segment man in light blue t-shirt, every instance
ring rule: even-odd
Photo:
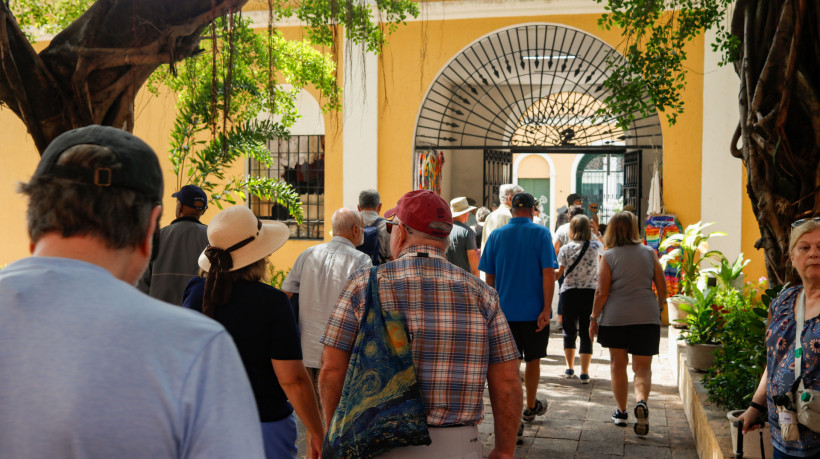
[[[486,282],[498,291],[501,306],[525,363],[526,404],[522,417],[526,421],[533,421],[537,415],[545,414],[547,407],[546,402],[535,398],[540,377],[540,359],[545,357],[549,334],[549,323],[555,278],[554,273],[556,258],[549,229],[532,222],[535,199],[529,193],[518,193],[512,198],[511,205],[512,218],[507,224],[495,230],[490,236],[482,252],[479,267],[486,275]]]
[[[264,458],[259,419],[251,387],[233,341],[222,326],[200,314],[149,298],[134,287],[149,261],[161,211],[163,180],[157,157],[148,145],[125,131],[109,127],[91,126],[63,133],[48,146],[30,182],[19,187],[29,199],[27,221],[33,256],[11,263],[0,274],[0,458],[125,457],[176,458]]]

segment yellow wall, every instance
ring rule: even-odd
[[[588,32],[615,47],[622,41],[616,31],[600,31],[596,25],[597,15],[545,16],[534,17],[470,19],[443,21],[415,21],[401,27],[390,38],[383,56],[379,58],[379,153],[378,182],[385,208],[391,207],[412,185],[413,132],[419,108],[428,89],[441,69],[456,55],[476,39],[500,29],[522,23],[542,22],[566,25]],[[702,128],[701,124],[702,98],[703,41],[699,39],[693,42],[688,50],[689,85],[684,97],[686,113],[680,116],[676,125],[669,128],[662,116],[664,146],[664,200],[670,212],[676,213],[684,225],[700,220],[701,160]],[[25,230],[25,200],[15,192],[17,182],[28,180],[38,161],[38,155],[21,122],[7,109],[0,109],[0,190],[5,202],[5,221],[0,233],[4,243],[0,253],[0,266],[28,255],[28,241]],[[167,174],[164,225],[171,220],[174,202],[170,195],[175,186],[167,158],[168,138],[173,122],[173,95],[166,94],[157,99],[143,93],[138,97],[135,134],[143,138],[157,151]],[[325,177],[325,239],[329,239],[330,217],[335,209],[342,206],[342,115],[337,113],[325,114],[326,138]],[[765,273],[761,253],[752,248],[759,233],[744,189],[742,251],[754,261],[747,269],[747,278],[754,279]],[[300,252],[318,241],[289,241],[272,259],[280,267],[290,266]],[[571,192],[571,181],[556,175],[554,202],[558,206],[563,205],[563,198]],[[575,155],[550,155],[557,170],[569,170]],[[289,39],[302,37],[302,28],[279,28]],[[204,220],[209,221],[218,210],[214,207],[206,213]],[[347,160],[356,161],[355,152],[348,152]],[[321,102],[316,91],[309,88],[309,92]],[[236,172],[243,172],[244,164],[236,166]]]
[[[767,276],[765,265],[765,258],[763,249],[759,250],[754,247],[755,242],[760,238],[760,232],[757,220],[752,209],[751,201],[746,191],[746,168],[743,166],[743,186],[742,201],[743,205],[742,214],[742,227],[741,250],[746,258],[752,260],[744,269],[745,281],[756,281],[761,277]]]
[[[550,172],[549,165],[546,160],[536,155],[531,155],[524,158],[519,165],[518,170],[518,178],[550,178]],[[514,155],[514,162],[517,155]]]

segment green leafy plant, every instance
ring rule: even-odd
[[[721,331],[723,324],[721,316],[721,312],[715,305],[714,301],[719,289],[710,289],[705,293],[698,289],[695,289],[695,297],[683,297],[688,302],[682,303],[678,306],[681,310],[689,314],[683,319],[675,319],[679,322],[688,326],[681,334],[680,338],[690,345],[699,344],[718,344],[720,341]]]
[[[215,19],[212,31],[206,31],[204,38],[217,38],[203,41],[204,52],[173,69],[166,65],[153,75],[147,87],[156,94],[164,84],[178,95],[178,113],[171,136],[171,165],[177,179],[177,188],[189,183],[200,185],[209,195],[211,201],[221,208],[223,202],[233,204],[246,198],[246,193],[286,206],[297,223],[301,223],[303,216],[299,195],[280,177],[240,175],[231,177],[227,171],[239,160],[251,158],[268,168],[278,163],[267,147],[269,141],[289,137],[288,129],[297,118],[295,99],[300,90],[308,84],[318,88],[324,97],[323,110],[338,109],[340,93],[335,76],[335,63],[331,57],[313,48],[309,42],[287,40],[276,29],[258,33],[250,29],[250,20],[240,17]],[[289,87],[278,85],[281,78]]]
[[[290,268],[282,269],[278,269],[271,263],[267,264],[268,273],[266,277],[266,282],[270,285],[280,290],[283,283],[290,271]]]
[[[706,389],[710,401],[727,410],[742,409],[748,405],[756,389],[766,365],[766,350],[765,343],[766,321],[770,303],[785,286],[776,286],[768,288],[764,285],[747,284],[743,291],[725,290],[715,301],[724,309],[723,317],[724,323],[722,337],[723,347],[715,351],[715,365],[702,377],[702,383]]]
[[[684,296],[692,297],[697,289],[697,282],[701,274],[701,264],[706,260],[717,260],[724,258],[721,252],[714,250],[708,251],[708,240],[713,237],[726,235],[726,233],[718,231],[704,234],[703,229],[713,224],[698,222],[686,227],[683,233],[674,234],[663,241],[658,248],[663,253],[671,247],[675,248],[661,257],[660,262],[665,269],[670,262],[678,263],[681,271],[681,291]]]
[[[660,111],[665,113],[669,125],[675,124],[678,116],[684,112],[683,93],[686,86],[686,45],[706,30],[713,28],[717,36],[712,48],[723,53],[722,65],[737,60],[740,40],[727,31],[725,17],[734,0],[715,0],[694,2],[690,0],[595,0],[605,4],[606,13],[598,21],[599,27],[606,30],[622,29],[624,41],[621,47],[625,60],[618,55],[611,56],[608,63],[612,72],[604,84],[611,92],[602,111],[615,116],[621,128],[628,129],[638,113],[644,116],[650,116]]]
[[[714,275],[718,282],[719,286],[726,288],[733,288],[736,280],[742,273],[743,268],[750,263],[751,260],[743,258],[744,254],[741,252],[738,257],[734,262],[730,262],[726,257],[721,254],[716,257],[720,262],[719,266],[708,268],[701,270],[705,273],[710,273]]]

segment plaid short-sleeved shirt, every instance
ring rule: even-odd
[[[500,309],[497,293],[475,277],[443,259],[443,250],[418,244],[407,248],[400,259],[379,266],[378,275],[380,301],[383,309],[402,312],[408,328],[412,354],[430,427],[464,424],[477,425],[483,418],[482,398],[488,365],[518,359],[519,355],[507,322]],[[364,308],[369,274],[369,270],[360,270],[352,275],[342,293],[331,315],[321,343],[346,351],[352,351]],[[411,255],[419,252],[430,254],[426,258]]]

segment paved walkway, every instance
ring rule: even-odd
[[[615,426],[610,419],[615,403],[611,390],[608,352],[595,342],[590,373],[592,383],[584,385],[577,379],[561,379],[565,367],[561,334],[553,329],[548,346],[548,357],[542,360],[538,398],[547,398],[548,410],[546,414],[525,425],[523,443],[516,448],[516,458],[577,458],[638,457],[659,459],[697,458],[693,437],[687,423],[670,364],[665,352],[667,348],[667,328],[662,326],[661,354],[653,359],[653,386],[648,404],[650,411],[650,430],[648,435],[640,437],[633,432],[634,417],[632,411],[635,402],[630,383],[628,408],[630,417],[627,428]],[[489,398],[485,389],[485,419],[479,428],[485,447],[485,458],[493,446],[493,418]],[[304,456],[304,437],[300,435],[300,457]],[[576,373],[581,368],[576,356]],[[630,382],[634,377],[629,370]]]

